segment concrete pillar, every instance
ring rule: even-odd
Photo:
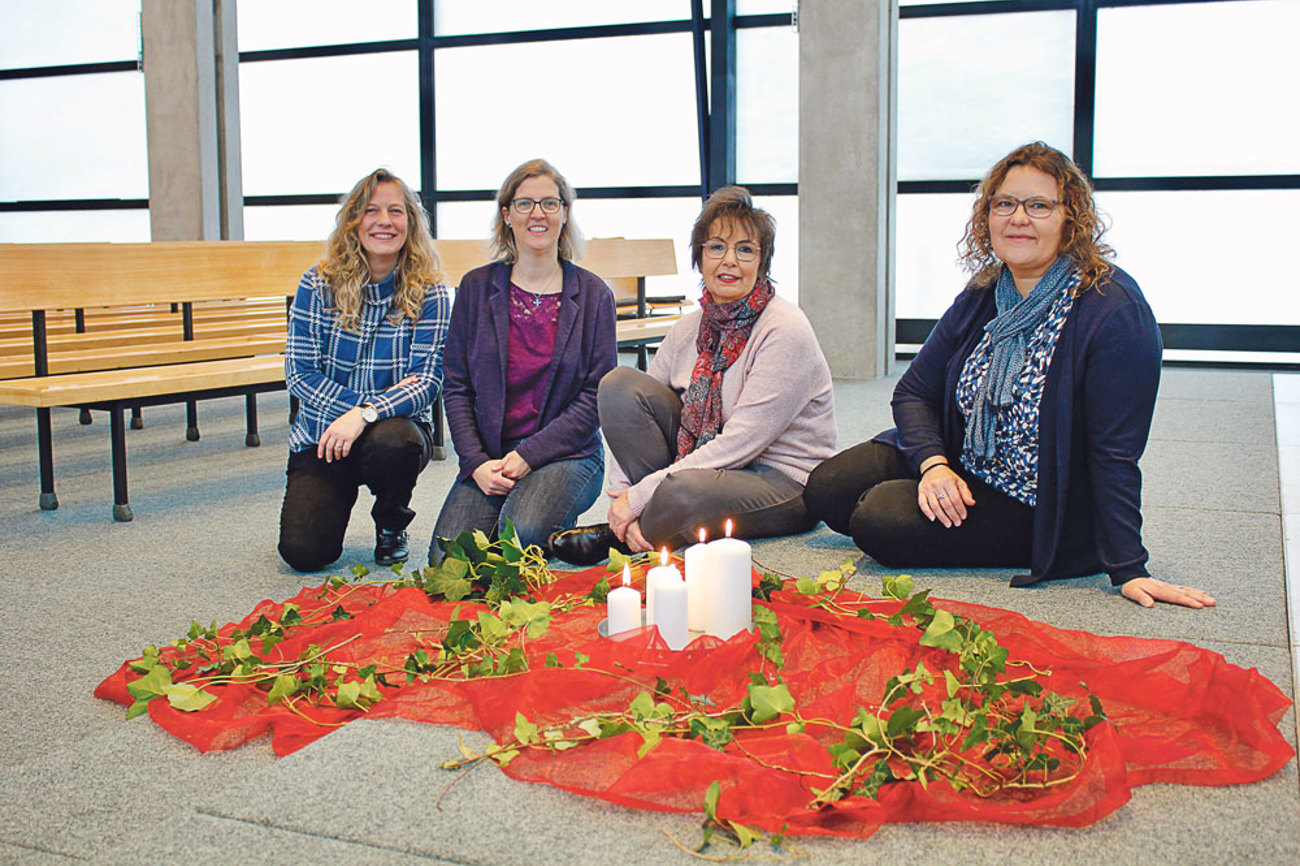
[[[237,60],[234,0],[142,0],[142,18],[152,240],[208,240],[242,237],[242,194],[239,167]]]
[[[870,380],[889,374],[894,362],[895,266],[893,257],[896,207],[897,0],[806,0],[799,5],[799,122],[800,304],[812,323],[835,377]]]

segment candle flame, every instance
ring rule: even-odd
[[[622,584],[625,588],[631,585],[631,581],[629,565],[625,562],[622,578]]]
[[[732,535],[733,527],[733,521],[730,517],[725,522],[725,534],[729,539]]]
[[[663,547],[661,550],[661,566],[667,566],[669,561],[669,553],[667,548]]]
[[[701,544],[705,543],[707,536],[706,528],[702,526],[698,528],[698,539]]]

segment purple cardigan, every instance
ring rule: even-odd
[[[596,400],[598,381],[616,365],[615,308],[612,292],[599,276],[565,261],[554,356],[548,371],[538,429],[514,449],[534,469],[558,460],[584,457],[602,451]],[[459,480],[466,480],[482,462],[503,457],[502,431],[505,409],[510,264],[495,262],[466,273],[457,290],[444,352],[444,403],[453,442],[459,458]]]
[[[1147,574],[1148,554],[1141,541],[1141,476],[1138,463],[1148,438],[1160,374],[1162,346],[1155,318],[1134,280],[1117,267],[1107,279],[1077,299],[1061,333],[1047,376],[1040,403],[1038,496],[1034,516],[1030,574],[1013,577],[1012,585],[1105,572],[1115,585]],[[899,448],[914,471],[928,458],[943,453],[955,466],[961,453],[965,423],[955,401],[956,384],[965,363],[996,311],[991,287],[963,291],[942,318],[898,384],[892,402],[895,428],[875,438]]]

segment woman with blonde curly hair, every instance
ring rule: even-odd
[[[285,362],[287,387],[301,405],[289,432],[290,453],[280,527],[279,554],[298,571],[317,571],[338,559],[360,484],[368,486],[376,498],[371,512],[376,528],[375,561],[383,566],[405,560],[409,554],[406,527],[415,516],[409,505],[416,480],[432,455],[432,408],[441,390],[443,345],[449,323],[450,303],[424,209],[408,185],[383,168],[363,177],[343,200],[323,261],[303,274],[290,312]]]
[[[973,278],[939,322],[895,388],[892,404],[895,428],[836,456],[813,471],[804,494],[809,509],[887,568],[1028,568],[1010,581],[1013,586],[1105,572],[1124,596],[1148,608],[1160,601],[1200,608],[1215,603],[1205,592],[1151,578],[1141,535],[1139,459],[1147,442],[1159,379],[1162,347],[1156,320],[1134,280],[1111,262],[1087,177],[1063,153],[1039,141],[1017,148],[997,163],[979,185],[960,255]]]

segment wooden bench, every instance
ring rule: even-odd
[[[64,244],[0,245],[0,325],[21,315],[30,319],[27,353],[18,353],[23,341],[13,336],[0,342],[16,351],[0,354],[0,402],[35,408],[37,417],[41,509],[56,510],[50,409],[57,407],[103,410],[109,413],[114,494],[113,517],[121,521],[132,520],[127,487],[124,410],[180,402],[188,403],[186,438],[199,438],[194,404],[205,399],[243,394],[246,404],[246,445],[257,446],[256,394],[283,389],[284,304],[296,289],[301,274],[321,257],[321,242],[172,242],[147,244]],[[677,272],[671,240],[593,239],[581,264],[633,295],[644,307],[645,277]],[[449,286],[487,259],[482,241],[438,241]],[[646,344],[662,338],[677,316],[618,322],[620,348],[636,348],[644,368]],[[441,453],[441,414],[436,439]]]

